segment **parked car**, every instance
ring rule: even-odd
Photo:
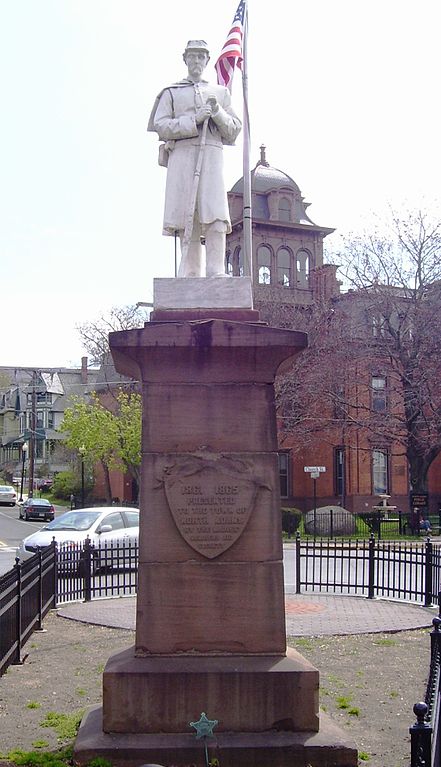
[[[7,505],[13,507],[16,503],[16,492],[14,487],[6,485],[0,485],[0,505]]]
[[[24,503],[19,506],[19,518],[27,520],[32,519],[42,519],[46,521],[50,521],[54,520],[55,512],[54,507],[48,500],[41,498],[28,498]]]
[[[83,558],[83,550],[87,537],[94,548],[93,553],[93,571],[106,564],[111,566],[112,558],[112,546],[128,548],[138,543],[139,537],[139,510],[134,508],[120,507],[96,507],[77,510],[72,510],[61,515],[38,531],[26,537],[22,542],[18,550],[18,557],[24,558],[44,547],[49,545],[54,538],[60,553],[60,569],[79,569]]]
[[[38,480],[37,485],[37,489],[45,491],[45,490],[49,490],[52,488],[53,484],[53,480],[48,478],[44,478],[46,479],[42,479]]]

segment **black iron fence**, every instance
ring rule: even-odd
[[[379,539],[398,538],[404,536],[418,536],[430,534],[441,535],[441,513],[424,517],[407,512],[386,507],[384,510],[374,510],[353,514],[343,509],[316,509],[305,513],[282,510],[283,529],[290,535],[297,531],[308,536],[319,537],[343,537],[354,536],[361,539],[366,538],[372,533]]]
[[[22,563],[18,562],[13,569],[0,577],[0,674],[4,673],[8,666],[21,661],[21,649],[34,630],[42,630],[42,620],[51,607],[55,607],[57,571],[56,562],[56,545],[52,545],[38,552],[31,558]]]
[[[438,602],[438,596],[441,586],[441,544],[434,543],[429,539],[422,541],[379,541],[372,534],[369,540],[335,539],[303,539],[297,533],[296,542],[296,569],[295,578],[296,594],[306,590],[361,595],[371,598],[380,597],[415,601],[428,606]]]
[[[87,538],[85,544],[72,544],[60,547],[57,553],[57,570],[58,576],[56,596],[56,603],[60,604],[74,601],[88,601],[98,598],[136,594],[138,581],[138,542],[134,539],[108,542],[98,547],[94,547]]]
[[[17,561],[13,569],[0,577],[0,676],[12,664],[21,663],[21,651],[34,630],[41,630],[43,618],[50,609],[61,604],[74,601],[89,601],[96,598],[135,594],[137,590],[138,570],[138,541],[129,539],[111,542],[95,548],[88,539],[85,544],[71,544],[58,547],[53,543],[22,562]]]
[[[53,544],[17,566],[0,578],[0,674],[12,663],[19,663],[21,649],[33,630],[40,628],[44,616],[51,607],[69,602],[136,594],[138,579],[138,541],[126,539],[95,547],[88,541],[84,544],[69,544],[58,548]],[[428,606],[439,602],[438,595],[441,589],[441,546],[430,539],[423,541],[379,541],[372,534],[369,540],[337,539],[304,539],[297,535],[295,547],[295,592],[312,591],[360,595],[370,598],[379,597],[414,601]]]
[[[432,622],[434,627],[431,633],[431,646],[430,671],[426,691],[425,700],[416,704],[413,708],[417,721],[409,730],[411,738],[411,767],[434,767],[440,765],[441,727],[440,715],[441,701],[440,697],[441,665],[441,618],[437,617]]]

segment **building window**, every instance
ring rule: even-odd
[[[373,337],[378,338],[385,336],[385,322],[384,318],[377,315],[372,315],[372,333]]]
[[[382,413],[387,410],[387,401],[386,378],[382,376],[372,376],[371,383],[371,388],[372,410],[376,412]]]
[[[297,286],[301,288],[307,288],[309,283],[309,264],[310,254],[305,250],[298,250],[296,259],[297,281]]]
[[[286,197],[282,197],[279,202],[278,209],[279,219],[280,221],[291,222],[291,204],[290,200]]]
[[[37,403],[47,403],[51,404],[52,402],[52,393],[46,391],[36,392],[36,397]]]
[[[286,248],[280,248],[277,253],[277,276],[278,284],[286,287],[290,287],[291,283],[291,255],[290,251]]]
[[[234,258],[233,262],[234,266],[233,274],[236,276],[244,276],[243,254],[241,248],[239,247],[235,249]]]
[[[389,492],[389,458],[387,450],[379,449],[372,450],[372,469],[373,491],[373,495],[388,494]]]
[[[346,391],[344,383],[339,382],[334,385],[333,389],[333,393],[334,415],[335,419],[341,421],[346,419],[348,414],[348,406],[346,396]]]
[[[271,265],[272,255],[271,251],[269,247],[265,245],[261,245],[258,249],[257,254],[258,280],[258,284],[268,285],[271,284]]]
[[[227,274],[231,276],[243,276],[243,260],[241,248],[239,246],[235,248],[234,253],[230,251],[227,252],[226,259]]]
[[[334,477],[335,495],[339,497],[344,497],[345,487],[345,465],[344,467],[345,459],[345,452],[343,447],[338,447],[334,449]]]
[[[289,492],[289,452],[280,452],[279,455],[279,466],[280,488],[280,494],[282,498],[288,498],[290,493]]]

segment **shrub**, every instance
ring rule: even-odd
[[[290,536],[295,534],[300,524],[302,517],[301,511],[295,508],[281,508],[282,516],[282,531]]]
[[[71,471],[64,471],[57,474],[54,479],[52,490],[54,496],[64,499],[69,499],[72,494],[78,494],[81,490],[81,481],[75,473]]]

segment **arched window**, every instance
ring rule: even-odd
[[[227,273],[230,276],[243,276],[243,261],[242,254],[240,246],[238,246],[233,250],[235,252],[227,251],[226,259]]]
[[[286,287],[290,287],[291,283],[291,253],[287,248],[283,247],[277,251],[277,278],[278,284]]]
[[[309,265],[310,255],[308,251],[302,249],[297,252],[296,261],[296,273],[297,286],[301,288],[307,288],[309,284]]]
[[[258,284],[268,285],[271,284],[271,265],[272,255],[271,251],[269,247],[265,245],[258,246],[257,255],[258,280]]]
[[[279,201],[278,210],[279,216],[279,220],[289,222],[291,219],[291,204],[290,200],[286,197],[282,197]]]
[[[234,276],[244,276],[243,255],[241,248],[237,247],[234,254]]]

